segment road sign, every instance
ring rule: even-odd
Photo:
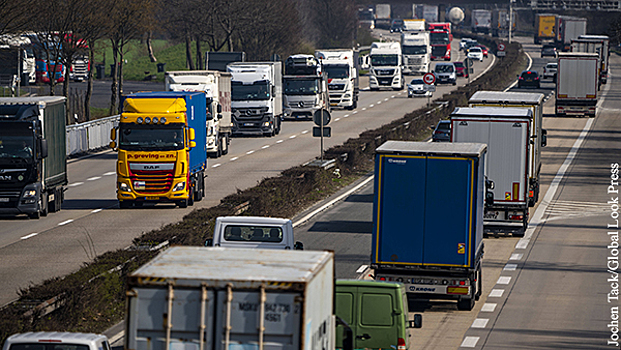
[[[330,114],[326,109],[316,110],[313,116],[313,120],[316,125],[319,126],[326,125],[330,123],[331,118]]]
[[[432,85],[435,83],[436,79],[435,75],[432,73],[427,73],[423,75],[423,82],[428,85]]]
[[[425,91],[429,91],[434,92],[436,91],[436,86],[434,85],[425,85],[424,88]]]
[[[504,51],[497,51],[496,56],[499,57],[504,57],[506,56],[506,52]]]
[[[502,43],[502,42],[498,44],[498,51],[505,51],[506,47],[504,43]]]
[[[314,126],[313,129],[313,137],[331,137],[331,127],[324,126],[323,128],[321,127]],[[322,133],[322,128],[323,130],[323,136]]]

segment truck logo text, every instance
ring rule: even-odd
[[[400,159],[388,159],[388,162],[391,163],[402,164],[406,164],[407,162],[406,160]]]
[[[0,175],[0,180],[4,181],[8,181],[12,180],[12,176],[8,175]]]
[[[174,154],[162,154],[158,153],[138,154],[131,154],[131,153],[127,155],[128,160],[129,159],[175,159],[176,155]]]
[[[419,287],[411,286],[410,287],[410,291],[417,292],[435,292],[436,290],[436,288]]]

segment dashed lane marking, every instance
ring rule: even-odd
[[[92,181],[96,180],[101,179],[101,176],[96,176],[94,177],[88,178],[87,181]]]
[[[489,295],[489,297],[502,297],[504,290],[502,289],[492,289]]]
[[[471,326],[471,328],[485,328],[489,320],[490,319],[484,319],[479,318],[475,319]]]
[[[91,213],[97,213],[102,211],[104,209],[100,208],[98,209],[92,210]]]
[[[247,155],[249,155],[255,152],[256,151],[253,150],[246,152]]]
[[[511,279],[511,277],[509,276],[500,276],[497,281],[497,284],[504,285],[508,285],[510,283]]]
[[[64,221],[60,223],[58,223],[58,226],[62,226],[70,223],[74,221],[73,219],[69,219],[69,220]]]
[[[68,187],[73,187],[78,186],[84,184],[84,182],[77,182],[75,183],[69,184]]]
[[[20,237],[21,240],[24,240],[35,236],[39,234],[37,233],[32,233],[30,234],[29,234],[25,236]]]
[[[211,167],[213,168],[216,168],[221,166],[223,164],[217,163],[219,164],[215,164]]]
[[[103,174],[103,176],[107,176],[116,175],[116,172],[107,172]]]
[[[481,311],[482,312],[494,312],[497,305],[496,303],[486,303],[482,306]]]
[[[238,157],[234,157],[230,159],[230,161],[234,161],[240,158]]]
[[[523,256],[523,254],[517,253],[513,253],[510,258],[510,260],[521,260]]]
[[[270,147],[270,145],[265,145],[261,148],[264,149],[266,149]]]
[[[502,269],[505,271],[515,271],[517,268],[517,264],[506,264],[504,268]]]
[[[460,347],[470,348],[474,348],[476,345],[479,339],[479,337],[472,337],[468,336],[470,337],[465,337]]]

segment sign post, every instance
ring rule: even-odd
[[[322,166],[323,164],[323,152],[324,148],[323,143],[323,137],[331,137],[331,128],[326,126],[331,120],[331,115],[326,109],[316,110],[313,116],[313,121],[317,126],[313,127],[313,137],[321,137],[320,148],[321,146],[320,153],[320,157]]]
[[[505,51],[506,47],[504,43],[500,42],[502,43],[499,43],[497,49],[497,54],[496,52],[497,57],[505,57],[506,53]]]
[[[436,81],[436,77],[435,74],[431,73],[425,73],[422,78],[424,83],[426,84],[426,90],[429,91],[435,91],[435,87],[434,85]],[[428,94],[428,101],[427,106],[431,105],[430,104],[430,97]]]

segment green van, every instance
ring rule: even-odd
[[[335,314],[346,322],[352,328],[354,349],[388,349],[405,350],[410,348],[408,328],[420,328],[422,324],[422,317],[418,313],[413,321],[408,321],[408,303],[404,285],[400,283],[360,280],[337,280],[335,284]],[[336,348],[343,348],[342,331],[336,331]]]

